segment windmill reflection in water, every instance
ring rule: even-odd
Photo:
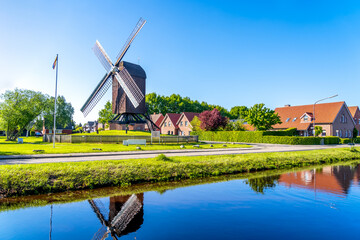
[[[139,194],[134,194],[130,196],[122,196],[110,197],[110,203],[108,209],[104,204],[101,199],[96,199],[88,200],[93,210],[102,224],[101,228],[95,233],[92,239],[94,240],[101,239],[106,239],[109,235],[114,239],[119,239],[117,238],[132,232],[134,232],[139,229],[143,222],[143,193]]]

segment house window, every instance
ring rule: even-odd
[[[169,120],[168,124],[169,128],[171,126],[171,122]]]
[[[297,118],[295,117],[293,120],[293,122],[296,121]]]
[[[164,124],[165,128],[167,125],[166,121]]]
[[[347,139],[348,135],[348,130],[345,130],[345,136]]]
[[[339,137],[342,137],[342,132],[343,131],[339,130]]]
[[[322,136],[326,136],[326,130],[323,130],[322,132]]]
[[[308,120],[308,116],[306,114],[303,119],[306,123]]]
[[[287,122],[291,119],[289,118],[287,118],[286,121]]]
[[[181,121],[180,124],[181,127],[183,125],[183,121]]]
[[[339,137],[339,130],[336,130],[336,136]]]
[[[185,126],[188,126],[188,122],[186,120],[185,122]]]

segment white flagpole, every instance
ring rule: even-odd
[[[57,99],[57,88],[58,72],[58,66],[59,58],[58,60],[58,55],[57,53],[56,60],[56,75],[55,92],[55,96],[54,113],[54,119],[53,136],[53,148],[55,148],[55,140],[56,124],[56,115]]]

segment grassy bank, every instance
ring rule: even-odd
[[[50,204],[60,204],[81,201],[96,198],[120,196],[127,196],[133,194],[137,194],[150,191],[156,191],[161,193],[178,188],[186,187],[205,184],[221,182],[233,180],[262,178],[266,177],[270,177],[290,172],[290,169],[281,169],[279,170],[269,170],[250,173],[231,174],[193,179],[187,179],[179,181],[171,181],[141,184],[137,184],[125,187],[108,187],[93,189],[80,190],[57,193],[36,195],[0,198],[0,212],[19,209],[23,208],[44,206]],[[320,170],[323,165],[318,166],[296,167],[291,169],[291,172],[295,172],[308,170],[316,168]],[[345,163],[341,165],[356,165],[360,163],[358,159],[355,161],[349,161]],[[338,165],[338,163],[334,163],[333,165]]]
[[[65,191],[100,187],[107,186],[128,186],[140,183],[150,183],[166,181],[171,181],[183,179],[190,179],[263,170],[276,169],[288,169],[294,167],[299,167],[322,164],[327,164],[345,161],[360,159],[360,152],[350,152],[349,149],[327,149],[322,150],[299,152],[269,153],[263,153],[239,155],[211,156],[185,157],[176,157],[168,158],[163,155],[153,159],[144,159],[109,161],[102,161],[71,163],[34,164],[26,165],[16,165],[0,166],[0,194],[4,196],[19,195],[24,195]]]
[[[24,138],[24,143],[20,144],[13,142],[5,141],[5,137],[0,137],[0,155],[18,155],[41,154],[52,154],[75,153],[111,152],[132,151],[138,151],[135,145],[125,146],[121,144],[112,144],[106,143],[102,144],[98,143],[56,143],[56,148],[53,148],[53,143],[42,142],[42,138],[36,137],[32,137]],[[154,144],[145,146],[141,145],[141,150],[152,150],[191,149],[195,149],[193,145],[200,145],[196,149],[223,148],[234,148],[251,147],[248,145],[230,144],[225,147],[221,144],[213,144],[213,148],[209,144],[205,144],[197,143],[195,144],[183,144],[185,148],[180,148],[180,144]],[[35,150],[43,150],[41,151],[34,151]]]

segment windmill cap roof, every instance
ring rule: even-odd
[[[146,74],[144,70],[140,65],[131,63],[130,62],[122,61],[120,64],[124,66],[130,74],[132,76],[138,77],[146,79]]]

